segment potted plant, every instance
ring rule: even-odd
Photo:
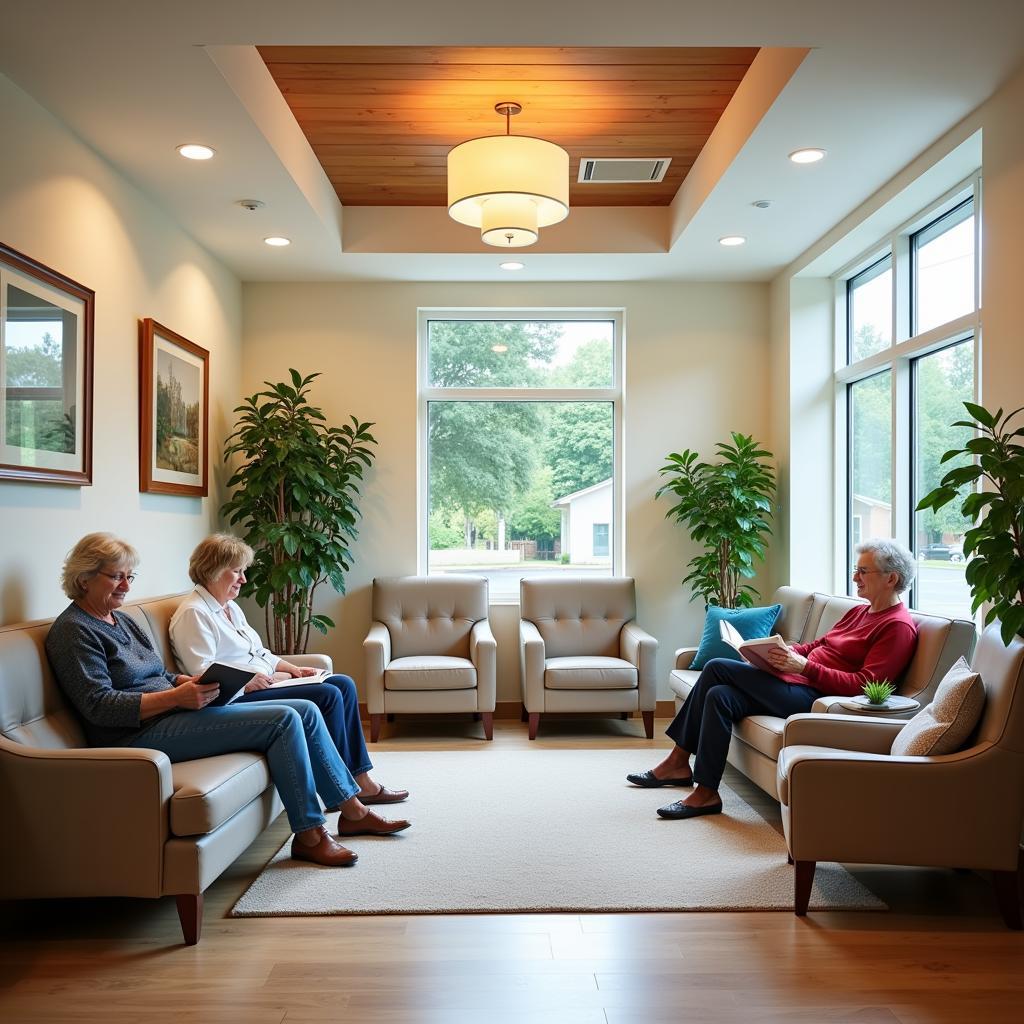
[[[665,514],[688,527],[693,540],[702,544],[705,550],[689,562],[690,573],[681,582],[692,586],[691,600],[701,596],[706,605],[720,605],[727,608],[750,607],[758,593],[751,585],[740,582],[755,576],[754,561],[765,557],[765,537],[770,533],[771,503],[775,493],[774,471],[766,460],[774,457],[749,436],[733,432],[730,443],[717,443],[719,460],[711,462],[700,461],[698,453],[689,449],[668,455],[659,472],[670,479],[657,490],[656,497],[670,491],[679,501]]]
[[[963,447],[945,452],[941,460],[942,464],[964,455],[972,460],[970,464],[952,469],[944,476],[939,485],[919,502],[917,510],[939,509],[959,498],[961,513],[976,524],[964,534],[963,555],[967,558],[966,579],[972,590],[974,613],[985,602],[991,604],[985,616],[985,625],[998,617],[1002,641],[1008,645],[1015,634],[1024,635],[1024,448],[1016,439],[1024,435],[1024,426],[1010,432],[1007,425],[1024,407],[1004,416],[1001,408],[993,414],[979,404],[964,402],[971,420],[958,421],[953,425],[971,428],[977,432]],[[960,494],[964,486],[973,488],[979,479],[988,483],[989,489]]]
[[[863,685],[862,690],[870,705],[878,707],[884,706],[896,690],[896,686],[887,680],[880,681],[869,681]]]
[[[350,545],[357,535],[359,483],[374,457],[371,423],[361,423],[354,417],[342,427],[328,426],[323,412],[308,402],[310,383],[321,374],[302,375],[290,369],[291,384],[265,381],[268,389],[246,398],[234,411],[240,415],[234,431],[225,441],[224,460],[236,456],[242,461],[227,483],[235,491],[221,511],[231,525],[240,527],[255,556],[243,594],[252,596],[265,611],[267,644],[274,650],[285,654],[306,652],[311,627],[324,634],[335,623],[326,615],[312,613],[316,588],[328,581],[339,594],[345,591],[344,573],[352,567]]]

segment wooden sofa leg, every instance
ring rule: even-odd
[[[493,740],[493,712],[483,712],[480,716],[482,719],[483,727],[486,740],[491,741]]]
[[[536,739],[537,732],[540,718],[540,713],[528,713],[528,720],[529,724],[528,729],[528,736],[531,741]]]
[[[796,916],[806,916],[816,867],[816,861],[795,861],[794,880],[795,884],[794,909]]]
[[[646,738],[652,739],[654,734],[654,711],[643,711],[642,714]]]
[[[200,938],[203,913],[203,904],[204,898],[202,894],[180,894],[175,896],[179,918],[186,945],[196,945]]]
[[[382,722],[384,716],[379,714],[370,714],[371,736],[371,742],[376,742],[379,740]]]
[[[1022,930],[1022,918],[1021,905],[1024,888],[1024,851],[1019,853],[1017,870],[1008,871],[993,871],[993,884],[997,904],[1006,926],[1012,930]]]

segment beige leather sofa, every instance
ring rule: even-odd
[[[891,743],[904,722],[817,714],[793,716],[786,724],[777,774],[784,830],[791,860],[795,862],[795,911],[805,914],[817,861],[933,866],[992,871],[998,904],[1008,927],[1022,928],[1019,879],[1024,880],[1024,859],[1019,848],[1024,817],[1024,638],[1017,637],[1004,646],[994,623],[981,636],[971,667],[981,675],[987,700],[978,728],[963,750],[944,756],[890,756]]]
[[[470,713],[482,719],[486,740],[493,739],[493,715],[496,703],[496,644],[488,620],[488,585],[485,577],[450,575],[379,578],[373,581],[372,622],[364,644],[367,705],[371,723],[371,741],[378,741],[384,716],[399,713]]]
[[[0,845],[0,899],[113,896],[148,897],[175,896],[186,944],[196,944],[200,935],[204,891],[282,811],[263,756],[243,752],[172,764],[162,752],[137,748],[87,748],[78,718],[53,679],[43,646],[51,620],[0,627],[0,797],[5,835]],[[123,609],[147,630],[167,665],[172,665],[167,627],[182,595],[132,604]],[[330,669],[330,658],[311,655],[291,660]]]
[[[922,705],[928,702],[945,673],[959,657],[970,658],[976,639],[974,622],[913,612],[912,616],[920,629],[915,655],[898,685],[898,693],[918,700]],[[774,798],[779,799],[776,784],[777,763],[783,740],[784,719],[773,716],[755,715],[744,719],[735,725],[728,757],[729,762]],[[785,586],[779,588],[767,604],[780,603],[783,609],[774,630],[788,641],[806,643],[821,636],[834,626],[846,612],[860,602],[854,598],[813,593]],[[675,668],[670,674],[669,685],[675,697],[678,711],[700,673],[689,668],[698,648],[688,647],[676,651]],[[837,698],[824,698],[815,702],[812,711],[841,713]]]
[[[656,696],[656,669],[657,641],[636,623],[635,581],[628,577],[555,577],[520,580],[520,662],[523,703],[529,723],[529,739],[535,739],[541,714],[551,712],[642,713],[646,737],[652,738]]]

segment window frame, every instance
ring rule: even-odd
[[[429,576],[429,515],[430,501],[428,409],[431,401],[466,402],[579,402],[611,403],[613,418],[612,499],[613,518],[609,539],[612,577],[626,575],[625,550],[623,448],[625,313],[624,308],[538,307],[421,307],[417,312],[417,572]],[[430,320],[600,321],[613,323],[612,385],[607,388],[456,388],[431,386],[429,379],[428,331]],[[518,598],[496,599],[492,595],[491,604],[518,605]]]
[[[834,308],[834,438],[834,591],[847,594],[852,566],[850,558],[852,531],[849,387],[888,368],[892,373],[892,520],[895,539],[914,552],[914,481],[913,366],[916,359],[971,339],[974,343],[974,401],[980,401],[982,386],[980,373],[983,338],[980,273],[981,269],[982,175],[979,169],[866,249],[832,276]],[[974,307],[971,312],[916,335],[912,334],[916,313],[913,274],[915,238],[969,203],[973,201],[974,233]],[[878,264],[891,253],[893,290],[891,346],[856,362],[850,361],[852,343],[850,285],[855,278]],[[910,607],[916,608],[916,587],[907,594]]]

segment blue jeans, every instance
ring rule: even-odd
[[[719,788],[726,763],[733,723],[747,716],[758,714],[784,717],[808,711],[822,692],[804,685],[789,683],[775,675],[747,663],[726,659],[713,659],[706,664],[682,707],[666,731],[679,747],[694,755],[693,776],[695,782],[713,790]]]
[[[311,701],[318,707],[341,758],[353,775],[369,772],[373,767],[367,751],[359,710],[357,690],[354,682],[348,675],[337,674],[327,677],[322,684],[303,684],[292,686],[283,686],[250,692],[236,699],[234,704],[299,699]]]
[[[357,794],[360,788],[340,759],[316,705],[304,700],[280,701],[260,707],[233,704],[199,711],[181,711],[168,715],[142,731],[127,745],[161,750],[174,762],[239,751],[256,751],[266,756],[273,781],[282,799],[292,831],[297,832],[324,824],[325,819],[317,798],[318,793],[328,808],[336,807]]]

